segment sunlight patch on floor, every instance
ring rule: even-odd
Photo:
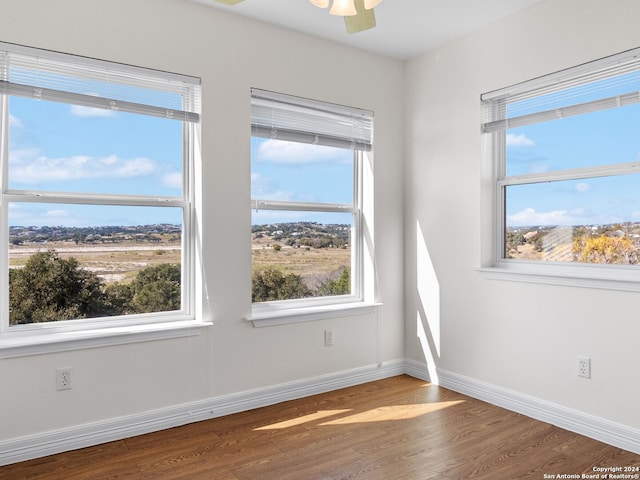
[[[295,418],[255,429],[256,431],[269,430],[276,430],[288,428],[315,421],[327,418],[328,417],[344,413],[350,412],[352,409],[339,409],[337,410],[324,410],[311,414]]]
[[[362,412],[320,424],[323,426],[338,425],[373,422],[396,421],[411,419],[453,406],[464,403],[464,399],[459,401],[450,401],[419,404],[385,406]]]

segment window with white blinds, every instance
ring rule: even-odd
[[[53,101],[109,110],[156,116],[197,123],[199,119],[199,79],[191,77],[150,70],[136,67],[58,53],[11,44],[0,43],[0,94],[21,96],[40,100]]]
[[[364,151],[370,151],[373,143],[373,115],[370,111],[262,90],[253,88],[251,94],[252,108],[251,113],[252,135],[258,137]]]
[[[0,336],[6,337],[147,324],[195,319],[195,253],[194,202],[200,114],[200,82],[197,78],[0,42],[0,268]]]
[[[251,89],[252,170],[252,299],[254,303],[254,314],[262,309],[289,309],[307,306],[362,302],[363,201],[362,180],[363,155],[373,150],[373,115],[370,111],[257,89]]]
[[[485,205],[491,205],[492,212],[485,211],[487,219],[494,219],[489,233],[482,237],[494,247],[484,246],[483,266],[529,274],[557,282],[560,277],[572,278],[575,283],[609,288],[640,289],[636,279],[640,256],[640,140],[636,129],[640,122],[640,50],[632,50],[482,95],[483,113],[482,130],[489,157],[484,161],[485,178],[491,178],[493,187],[485,190]]]

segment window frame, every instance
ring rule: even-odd
[[[524,174],[506,175],[507,152],[506,147],[506,132],[510,128],[552,120],[565,114],[573,116],[594,111],[622,106],[640,101],[640,94],[634,93],[638,100],[626,94],[602,99],[608,106],[593,106],[600,101],[583,103],[511,118],[506,114],[508,102],[539,97],[573,86],[589,84],[603,78],[613,78],[632,71],[640,71],[640,49],[635,49],[481,95],[483,114],[482,130],[484,155],[481,174],[481,264],[478,270],[484,278],[501,280],[629,291],[640,291],[640,266],[573,263],[511,259],[506,258],[506,190],[509,186],[637,174],[640,170],[640,161]]]
[[[151,340],[198,334],[199,327],[211,324],[202,318],[201,292],[202,276],[196,267],[199,255],[197,236],[200,230],[196,213],[199,188],[195,173],[200,165],[200,79],[183,75],[6,43],[0,43],[0,165],[0,300],[3,306],[0,312],[0,358]],[[143,207],[180,209],[182,213],[181,258],[181,309],[177,311],[65,320],[17,325],[9,325],[9,233],[8,206],[11,202],[97,206]],[[38,99],[42,98],[67,105],[77,105],[124,111],[136,114],[162,117],[182,122],[182,193],[178,196],[142,195],[9,189],[9,99],[15,95]],[[10,82],[11,55],[22,68],[24,61],[34,72],[39,72],[37,65],[42,62],[43,76],[59,67],[67,79],[104,81],[99,75],[107,76],[125,89],[130,88],[132,92],[118,93],[121,97],[111,98],[92,92],[88,94],[79,93],[76,86],[59,90],[49,84],[42,86],[36,83],[24,85]],[[168,100],[155,98],[139,103],[132,102],[127,94],[135,96],[137,91],[148,93],[155,92],[155,87],[170,96],[182,98],[182,105],[177,109],[162,103]]]
[[[346,141],[338,135],[333,138],[330,134],[323,139],[310,141],[301,139],[300,143],[324,144],[353,149],[353,197],[351,203],[293,202],[251,198],[251,209],[306,212],[351,213],[353,217],[351,236],[351,294],[259,302],[252,302],[251,314],[246,319],[258,327],[345,316],[372,313],[378,304],[372,300],[372,295],[368,292],[373,290],[368,272],[373,270],[372,260],[373,252],[365,252],[365,231],[371,232],[370,223],[372,195],[365,184],[372,184],[372,168],[368,173],[364,167],[367,160],[373,160],[372,133],[369,147],[363,147],[359,140]],[[257,91],[259,95],[264,94],[291,105],[338,111],[343,112],[356,111],[358,115],[365,111],[344,106],[276,93],[252,89],[252,103],[253,92]],[[296,142],[298,138],[313,136],[309,131],[301,133],[287,129],[282,135],[284,141]],[[253,135],[255,125],[252,118],[252,136],[266,138],[264,126],[262,135]],[[278,138],[277,127],[271,127],[271,138]],[[372,121],[372,111],[365,114],[370,115]]]

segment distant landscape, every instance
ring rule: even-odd
[[[506,234],[505,257],[511,259],[538,260],[561,262],[634,265],[640,263],[640,223],[627,222],[607,225],[552,226],[511,227],[507,229]]]
[[[284,272],[300,275],[309,288],[314,288],[318,283],[327,279],[335,279],[339,277],[344,269],[350,267],[351,261],[351,226],[344,224],[321,224],[313,222],[287,222],[280,223],[257,225],[252,226],[252,262],[253,272],[260,268],[271,267],[281,268]]]
[[[179,225],[162,224],[135,226],[110,226],[86,228],[46,226],[11,226],[9,234],[9,291],[11,325],[93,317],[101,317],[181,310],[181,229]],[[349,225],[326,225],[310,222],[293,222],[254,226],[252,230],[252,302],[347,294],[351,293],[351,250]]]
[[[64,227],[60,226],[10,226],[9,231],[9,250],[10,268],[21,268],[34,253],[53,250],[62,258],[76,258],[82,267],[93,272],[106,282],[126,281],[134,277],[137,271],[149,266],[161,263],[181,263],[181,226],[172,224],[155,224],[135,226]],[[301,276],[310,288],[328,278],[338,278],[344,268],[349,267],[351,262],[351,226],[346,224],[321,224],[313,222],[284,222],[252,226],[252,266],[254,270],[266,267],[280,268],[284,273],[293,273]]]
[[[112,282],[125,281],[134,277],[136,272],[148,266],[164,263],[181,264],[181,225],[161,224],[159,225],[83,227],[38,226],[11,226],[9,230],[9,254],[10,268],[21,268],[34,253],[53,250],[62,258],[76,258],[79,262],[80,266],[94,273],[107,283]]]

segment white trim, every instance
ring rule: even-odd
[[[399,359],[347,370],[212,398],[123,417],[6,440],[0,442],[0,466],[90,446],[236,413],[395,376],[405,374],[430,382],[427,364],[410,359]],[[622,425],[549,402],[451,372],[437,369],[438,379],[435,383],[443,387],[559,427],[635,453],[640,454],[640,430]]]
[[[548,171],[537,173],[523,174],[511,176],[507,176],[497,181],[497,186],[500,188],[508,186],[521,185],[528,185],[547,182],[566,181],[613,176],[638,174],[640,171],[640,162],[626,162],[628,163],[610,164],[606,164],[593,167]]]
[[[429,368],[426,363],[420,362],[410,359],[405,359],[405,365],[404,372],[405,374],[415,378],[436,384],[438,384],[437,379],[432,379],[429,373]]]
[[[445,370],[437,369],[438,380],[437,384],[443,387],[489,403],[559,427],[640,455],[640,429],[629,427],[541,399],[524,394]],[[405,373],[428,381],[427,364],[412,360],[406,360]]]
[[[152,324],[128,325],[117,327],[108,326],[82,331],[65,331],[54,333],[45,332],[35,335],[19,335],[0,339],[0,359],[52,353],[74,350],[85,349],[150,341],[199,335],[202,327],[212,326],[212,322],[203,322],[196,320],[188,320],[184,321],[166,322]]]
[[[493,280],[514,281],[530,283],[623,291],[640,292],[640,272],[637,268],[624,266],[576,264],[566,265],[549,263],[537,265],[530,262],[511,261],[498,262],[497,266],[476,269],[483,278]]]
[[[324,305],[308,306],[301,308],[293,308],[268,310],[261,304],[259,310],[254,304],[254,309],[251,315],[244,319],[253,322],[255,327],[262,327],[318,320],[322,319],[361,315],[373,315],[381,304],[377,303],[373,304],[360,302],[352,302],[350,303],[335,303]]]
[[[112,419],[8,440],[0,441],[0,466],[130,437],[270,405],[399,375],[404,374],[404,360],[395,360],[387,362],[280,384],[212,398],[204,400]]]

